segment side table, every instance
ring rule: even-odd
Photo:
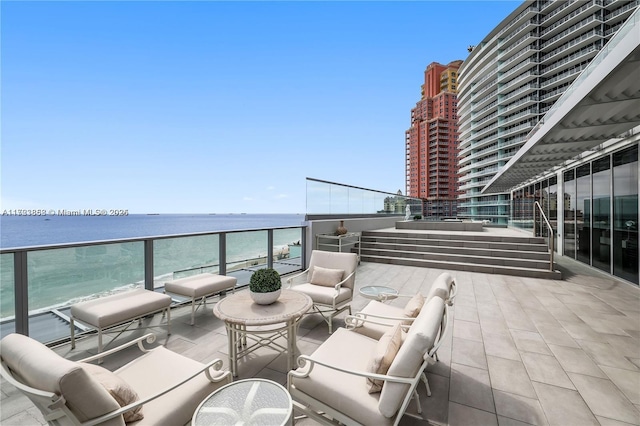
[[[393,288],[385,286],[365,286],[360,288],[359,292],[363,297],[383,302],[389,300],[394,299],[398,297],[398,291]]]
[[[191,426],[227,425],[253,425],[258,426],[273,425],[293,425],[293,403],[290,395],[282,385],[269,380],[256,378],[237,381],[226,385],[218,389],[208,396],[197,408],[193,416]]]
[[[304,314],[311,309],[314,301],[307,295],[293,290],[283,289],[277,301],[268,305],[255,304],[250,296],[249,290],[245,290],[229,295],[216,304],[213,309],[214,315],[225,322],[228,337],[230,366],[233,376],[238,376],[238,360],[261,347],[267,346],[279,352],[287,354],[287,369],[295,369],[296,341],[298,324]],[[285,338],[286,346],[282,345],[281,337]]]

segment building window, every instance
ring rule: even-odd
[[[613,154],[613,225],[614,229],[613,248],[613,270],[615,275],[637,284],[639,283],[638,260],[639,256],[638,247],[638,144],[629,148]]]

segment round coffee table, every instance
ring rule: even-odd
[[[393,288],[385,286],[365,286],[360,288],[359,292],[363,297],[380,301],[384,301],[394,299],[398,297],[398,291]]]
[[[312,299],[303,293],[287,289],[283,289],[277,301],[268,305],[261,305],[254,303],[247,289],[228,296],[217,303],[213,309],[214,315],[224,321],[227,330],[229,346],[229,360],[233,376],[238,376],[238,359],[262,347],[267,346],[281,353],[287,353],[287,365],[289,370],[293,369],[295,364],[297,326],[302,317],[313,305]],[[286,347],[281,344],[281,337],[285,338],[287,343]]]
[[[293,407],[291,396],[283,386],[270,380],[256,378],[233,382],[218,389],[208,396],[197,408],[193,416],[191,426],[227,425],[254,425],[258,426],[271,425],[282,425],[291,424],[292,419]]]

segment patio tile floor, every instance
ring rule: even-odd
[[[440,361],[427,369],[432,396],[427,398],[424,386],[418,388],[423,411],[421,421],[405,415],[400,425],[446,425],[640,425],[640,288],[584,267],[577,262],[560,257],[556,260],[565,277],[562,281],[515,277],[458,271],[451,272],[459,286],[452,317],[452,331],[439,351]],[[154,328],[160,344],[199,361],[221,358],[228,369],[226,332],[223,323],[214,317],[209,303],[207,309],[196,314],[196,325],[190,326],[190,306],[179,307],[172,311],[172,334],[167,337],[165,327]],[[395,288],[402,294],[413,294],[419,288],[424,294],[442,270],[362,262],[358,269],[356,288],[366,285],[387,285]],[[38,410],[20,393],[3,381],[0,385],[0,424],[5,425],[39,425],[45,423]],[[239,363],[239,378],[260,377],[286,384],[286,359],[265,347],[255,352]],[[311,354],[328,336],[327,327],[317,315],[308,315],[301,322],[298,347],[303,354]],[[74,359],[82,358],[96,347],[95,336],[79,340],[77,349],[71,352],[68,344],[54,349],[62,355]],[[354,313],[364,307],[369,301],[357,294],[352,305]],[[108,368],[115,368],[129,360],[124,358],[103,364]],[[335,319],[334,327],[343,325],[344,314]],[[298,425],[314,425],[315,421],[300,419]],[[400,298],[388,303],[401,306],[407,301]],[[133,330],[128,336],[144,334],[145,330]],[[415,413],[415,404],[410,404],[409,412]],[[160,321],[158,314],[151,323]],[[124,334],[115,343],[127,338]]]

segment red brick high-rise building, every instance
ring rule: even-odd
[[[421,88],[422,98],[411,111],[411,127],[405,132],[406,152],[406,192],[408,196],[417,197],[424,199],[424,216],[457,216],[457,198],[460,192],[458,186],[458,138],[457,89],[458,68],[463,64],[460,59],[445,65],[434,62],[428,65],[424,74],[424,83]]]

